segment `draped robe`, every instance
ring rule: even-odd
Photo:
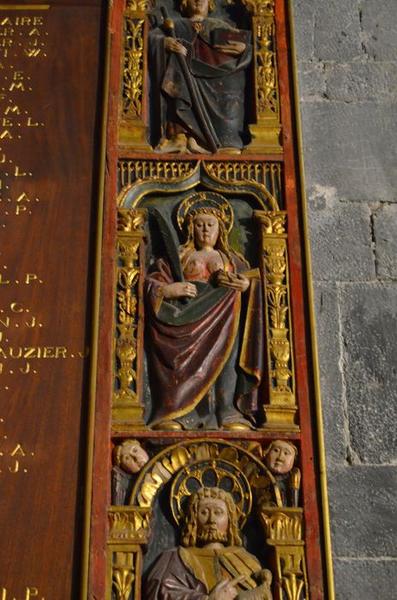
[[[257,410],[257,389],[262,377],[263,367],[262,308],[260,279],[253,277],[250,281],[250,289],[243,293],[224,287],[216,287],[210,282],[194,282],[198,291],[196,298],[171,300],[165,300],[161,295],[161,286],[175,282],[170,264],[165,259],[158,259],[154,271],[146,278],[147,317],[146,322],[147,352],[150,368],[151,388],[154,410],[153,425],[163,420],[176,419],[187,414],[197,406],[223,371],[238,343],[237,362],[231,366],[238,372],[237,387],[229,392],[240,411],[249,416]],[[243,273],[247,270],[247,264],[236,255],[232,255],[233,271]]]
[[[176,38],[188,49],[186,61],[190,74],[194,82],[194,95],[198,97],[206,112],[206,121],[215,132],[217,147],[243,148],[245,112],[245,72],[251,61],[252,53],[252,46],[247,44],[244,52],[239,56],[233,57],[215,49],[211,43],[211,34],[215,29],[238,31],[226,22],[217,18],[207,18],[202,21],[202,31],[196,32],[190,19],[186,18],[179,18],[174,21]],[[165,52],[164,43],[165,36],[162,28],[155,28],[149,35],[151,130],[151,143],[155,146],[165,134],[167,122],[177,123],[205,147],[207,143],[194,107],[194,102],[180,65],[180,59],[175,52]]]
[[[157,561],[149,574],[144,591],[145,600],[207,600],[209,594],[216,584],[223,580],[231,580],[241,575],[246,575],[245,579],[236,586],[242,597],[249,598],[253,600],[271,600],[272,596],[267,585],[258,585],[253,576],[261,571],[261,566],[257,558],[239,546],[229,546],[222,549],[199,548],[193,547],[181,547],[169,550],[163,553]]]

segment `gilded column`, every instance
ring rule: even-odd
[[[120,144],[131,146],[136,150],[151,150],[150,146],[147,142],[147,113],[144,100],[147,95],[146,68],[146,11],[151,8],[151,0],[127,0],[124,16],[122,67],[122,75],[119,114],[119,136]]]
[[[273,559],[275,566],[274,575],[276,579],[274,600],[309,600],[309,594],[306,567],[304,543],[302,536],[302,526],[303,514],[301,508],[273,508],[269,507],[260,509],[260,518],[264,527],[267,543],[273,550]]]
[[[286,211],[273,212],[255,211],[255,216],[261,226],[262,250],[262,264],[265,286],[264,290],[266,331],[267,337],[267,356],[269,379],[268,401],[264,406],[266,427],[281,430],[296,430],[295,418],[297,407],[296,403],[290,317],[289,304],[289,281],[287,247],[286,218]]]
[[[279,93],[276,44],[275,7],[274,0],[241,0],[252,15],[252,27],[253,35],[255,87],[254,91],[255,107],[255,123],[249,127],[252,138],[250,145],[246,148],[245,153],[282,153],[280,137],[281,130]]]
[[[141,271],[141,258],[144,233],[145,211],[132,209],[119,209],[118,216],[117,253],[118,259],[117,274],[115,350],[116,357],[115,372],[115,389],[113,394],[112,419],[114,425],[124,425],[136,427],[144,427],[143,413],[144,409],[140,398],[142,361],[137,360],[138,354],[142,354],[143,340],[143,304],[137,299],[142,298],[143,275]]]
[[[106,600],[111,600],[112,596],[117,600],[141,600],[141,583],[143,558],[142,553],[142,546],[147,543],[149,535],[151,513],[150,509],[126,506],[110,508],[108,514],[109,531],[107,555],[107,576],[110,583],[107,587],[107,595]]]

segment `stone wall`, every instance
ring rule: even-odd
[[[397,28],[397,0],[294,0],[294,7],[308,201],[326,443],[336,591],[337,600],[392,600],[397,595],[397,455],[396,451],[397,411]]]

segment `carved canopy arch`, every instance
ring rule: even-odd
[[[167,483],[182,469],[198,461],[213,460],[222,460],[232,462],[248,481],[253,496],[257,497],[269,481],[274,482],[274,477],[257,456],[248,450],[237,444],[225,441],[192,440],[175,444],[164,449],[144,466],[133,488],[129,504],[142,508],[151,508],[157,495],[163,487]]]

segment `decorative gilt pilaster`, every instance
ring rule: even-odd
[[[142,294],[143,278],[141,274],[141,264],[142,242],[144,234],[145,210],[119,209],[118,216],[117,251],[118,260],[117,271],[116,330],[115,352],[116,356],[115,375],[115,390],[113,394],[112,416],[113,424],[121,424],[139,427],[144,427],[143,415],[144,411],[140,398],[142,360],[137,360],[138,354],[142,355],[143,339],[143,317]]]
[[[107,600],[114,598],[118,600],[141,600],[142,556],[142,545],[147,544],[150,531],[151,510],[127,506],[109,508],[108,515],[109,528],[108,549],[107,553],[108,559],[108,581],[112,583],[107,586]]]
[[[120,144],[130,146],[137,150],[151,150],[150,146],[147,141],[147,125],[146,110],[144,99],[147,94],[146,57],[147,53],[146,44],[146,11],[150,9],[152,5],[151,0],[127,0],[124,16],[122,67],[122,75],[119,114],[119,136]]]
[[[302,538],[303,512],[301,508],[269,508],[261,508],[260,518],[264,527],[267,544],[275,550],[273,556],[275,569],[274,574],[276,580],[274,600],[309,600],[309,595],[305,557],[304,542]]]
[[[294,390],[295,387],[289,304],[289,283],[286,224],[286,211],[273,212],[255,211],[255,216],[261,225],[263,258],[263,269],[265,285],[264,293],[265,301],[265,316],[267,340],[267,353],[269,380],[269,397],[268,402],[264,407],[267,428],[290,430],[298,429],[295,423],[295,416],[297,408]]]
[[[252,138],[250,145],[246,148],[245,153],[256,153],[260,152],[273,153],[282,153],[280,112],[276,43],[275,6],[274,0],[241,0],[252,15],[252,28],[253,34],[255,86],[255,123],[250,125],[250,131]]]

